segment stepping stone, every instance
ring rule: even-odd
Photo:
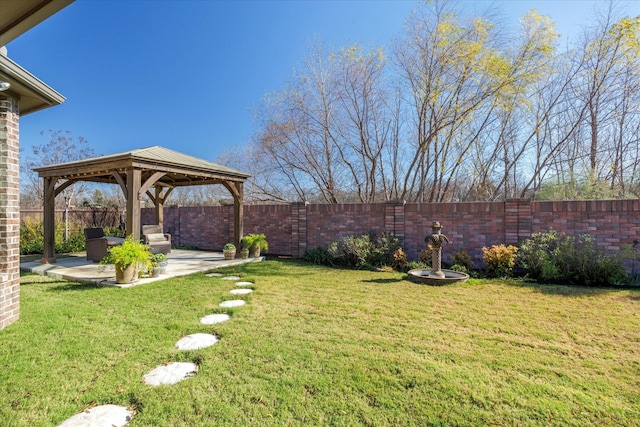
[[[244,288],[246,289],[234,289],[229,292],[232,294],[239,294],[237,295],[244,294],[248,294],[253,292],[253,290],[252,289],[248,289]]]
[[[227,300],[229,301],[224,301],[218,306],[223,307],[229,308],[233,307],[237,307],[245,305],[247,303],[243,300]]]
[[[214,335],[202,333],[198,333],[189,335],[182,338],[176,342],[175,347],[181,350],[196,350],[212,346],[218,342],[218,338]]]
[[[204,276],[209,277],[221,277],[224,275],[220,273],[209,273]]]
[[[235,285],[241,287],[247,286],[251,286],[255,284],[253,282],[243,281],[239,281],[241,282],[236,282]]]
[[[122,427],[127,425],[135,413],[123,406],[109,404],[94,407],[77,414],[68,419],[57,427]]]
[[[200,319],[200,323],[205,324],[215,324],[230,320],[231,317],[227,314],[221,314],[223,313],[219,314],[213,314],[205,316]]]
[[[198,369],[197,365],[193,363],[183,362],[173,362],[171,363],[161,365],[155,368],[143,377],[144,383],[157,386],[174,384],[180,381],[195,375]]]
[[[235,281],[240,279],[240,277],[238,276],[225,276],[227,277],[222,277],[222,280],[226,280]]]

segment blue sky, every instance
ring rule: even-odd
[[[31,145],[47,143],[48,129],[70,131],[74,136],[86,138],[97,154],[106,154],[154,145],[159,145],[212,161],[222,152],[248,143],[254,130],[252,112],[266,92],[282,89],[314,39],[321,40],[326,47],[341,47],[357,41],[366,46],[389,46],[391,40],[402,34],[404,21],[417,6],[418,1],[310,1],[118,0],[78,0],[8,45],[8,56],[66,97],[62,105],[24,116],[20,124],[20,141],[27,154]],[[467,10],[493,8],[507,25],[517,25],[518,18],[532,7],[551,17],[563,35],[576,34],[593,16],[594,7],[605,4],[604,0],[529,0],[458,1]],[[620,2],[625,15],[640,15],[640,1]]]

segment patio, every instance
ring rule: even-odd
[[[142,278],[133,284],[120,285],[115,283],[115,271],[113,265],[102,266],[97,263],[87,260],[85,252],[58,258],[56,264],[49,264],[38,261],[20,263],[21,270],[48,276],[56,279],[107,286],[126,287],[135,286],[179,276],[208,271],[224,267],[246,263],[263,261],[264,257],[244,259],[225,260],[223,254],[219,252],[211,252],[195,250],[180,250],[174,249],[167,255],[169,262],[165,273],[156,278]]]

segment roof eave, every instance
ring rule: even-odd
[[[6,12],[7,22],[3,18],[0,28],[0,46],[4,46],[24,33],[56,13],[74,1],[72,0],[41,0],[39,1],[24,2],[17,5],[11,5],[11,9],[19,9],[15,17]]]
[[[66,98],[39,79],[6,56],[0,55],[0,79],[9,83],[10,87],[5,93],[10,96],[19,100],[20,112],[21,116],[50,107],[61,104]]]

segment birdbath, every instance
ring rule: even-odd
[[[432,226],[432,234],[425,238],[425,242],[430,248],[432,252],[432,266],[431,270],[413,269],[408,272],[408,277],[411,281],[432,285],[440,285],[463,282],[470,278],[467,274],[450,270],[442,270],[441,265],[441,250],[444,242],[450,243],[448,237],[440,233],[443,226],[437,221],[433,221]]]
[[[425,238],[425,243],[431,246],[432,252],[432,269],[429,274],[430,277],[445,278],[445,273],[441,269],[441,251],[442,245],[445,241],[449,243],[449,238],[441,233],[442,226],[438,221],[434,221],[432,224],[433,233]]]

